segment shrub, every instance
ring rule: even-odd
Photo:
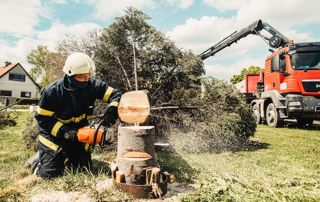
[[[16,125],[16,121],[10,116],[10,113],[6,112],[1,112],[0,115],[0,129],[2,129],[8,126],[14,126]]]

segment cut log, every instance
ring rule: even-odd
[[[154,126],[136,126],[124,127],[120,126],[118,129],[118,143],[117,162],[118,170],[124,174],[126,183],[142,184],[145,183],[145,179],[140,179],[142,171],[149,167],[158,167],[155,155],[154,138],[155,133]]]
[[[127,92],[122,95],[118,108],[118,111],[119,117],[123,122],[135,124],[133,123],[145,123],[148,118],[150,114],[150,104],[148,95],[147,91],[130,91],[132,92]]]

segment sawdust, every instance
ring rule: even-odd
[[[18,192],[34,185],[40,180],[40,178],[34,175],[29,175],[25,177],[18,180],[11,186],[9,186],[0,191],[0,197],[4,197],[14,192]]]
[[[112,190],[113,188],[113,186],[112,179],[103,179],[105,180],[98,181],[96,185],[96,190],[100,191],[105,190]]]
[[[75,192],[68,192],[58,191],[56,192],[51,192],[38,194],[31,197],[31,202],[94,202],[95,200],[89,197],[87,193]]]
[[[160,199],[138,199],[133,201],[138,202],[161,202],[172,202],[181,201],[181,200],[185,195],[189,194],[194,191],[197,187],[199,185],[194,184],[182,183],[175,182],[173,183],[169,183],[168,186],[168,190],[167,194]]]

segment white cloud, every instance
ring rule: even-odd
[[[222,0],[202,0],[205,4],[214,8],[219,11],[236,10],[237,21],[243,25],[247,24],[257,19],[262,19],[267,22],[272,22],[273,25],[281,27],[281,29],[286,29],[292,26],[297,25],[303,23],[307,23],[320,22],[320,19],[318,13],[318,9],[320,5],[320,1],[316,0],[309,0],[305,1],[297,0],[283,0],[276,5],[275,2],[268,0],[230,0],[226,1]]]
[[[0,22],[1,26],[0,27],[0,32],[11,34],[15,36],[19,36],[30,35],[34,34],[35,30],[35,26],[39,23],[40,17],[46,17],[50,11],[42,5],[40,0],[31,0],[27,1],[13,0],[8,1],[0,1],[0,11],[1,15]]]
[[[243,6],[247,4],[248,4],[249,0],[227,0],[229,1],[221,0],[203,0],[203,1],[205,4],[215,8],[220,11],[235,10],[239,9]]]
[[[0,54],[0,60],[2,63],[6,61],[15,62],[20,62],[28,71],[31,68],[29,64],[26,59],[26,55],[31,52],[31,50],[36,48],[38,44],[46,46],[50,49],[48,50],[53,50],[58,41],[64,39],[68,35],[83,34],[91,30],[98,29],[102,28],[98,25],[93,23],[82,23],[76,24],[69,26],[64,25],[58,22],[54,22],[50,28],[46,30],[38,32],[32,37],[27,36],[25,37],[21,37],[14,46],[8,46],[5,42],[0,40],[0,47],[1,45]],[[1,63],[0,66],[4,66]]]
[[[59,4],[67,4],[67,0],[50,0],[50,3]]]
[[[184,9],[188,8],[193,5],[194,1],[195,0],[164,0],[164,3],[169,4],[171,6],[178,6],[180,8]]]
[[[118,14],[122,14],[124,10],[128,7],[133,7],[141,9],[146,8],[154,7],[156,3],[152,0],[120,0],[122,1],[116,0],[107,0],[109,1],[101,0],[87,0],[87,3],[95,6],[96,12],[95,16],[99,19],[107,19],[113,16]]]
[[[59,22],[56,22],[52,24],[52,25],[49,29],[44,31],[38,32],[37,36],[38,42],[39,42],[47,46],[49,47],[47,48],[53,49],[59,40],[63,39],[64,38],[69,35],[80,34],[84,34],[91,30],[98,29],[102,28],[100,26],[94,23],[83,23],[75,24],[68,26],[64,25]]]
[[[233,64],[229,65],[224,65],[219,63],[205,62],[206,75],[209,75],[215,77],[219,79],[228,80],[230,80],[231,76],[235,74],[240,74],[241,71],[244,67],[248,67],[252,65],[254,66],[258,66],[263,67],[265,58],[261,57],[261,58],[249,58],[244,57],[246,58],[241,58],[235,61]]]

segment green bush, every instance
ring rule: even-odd
[[[16,121],[11,117],[9,112],[5,112],[1,111],[0,116],[0,129],[2,129],[9,126],[14,126],[16,125]]]

